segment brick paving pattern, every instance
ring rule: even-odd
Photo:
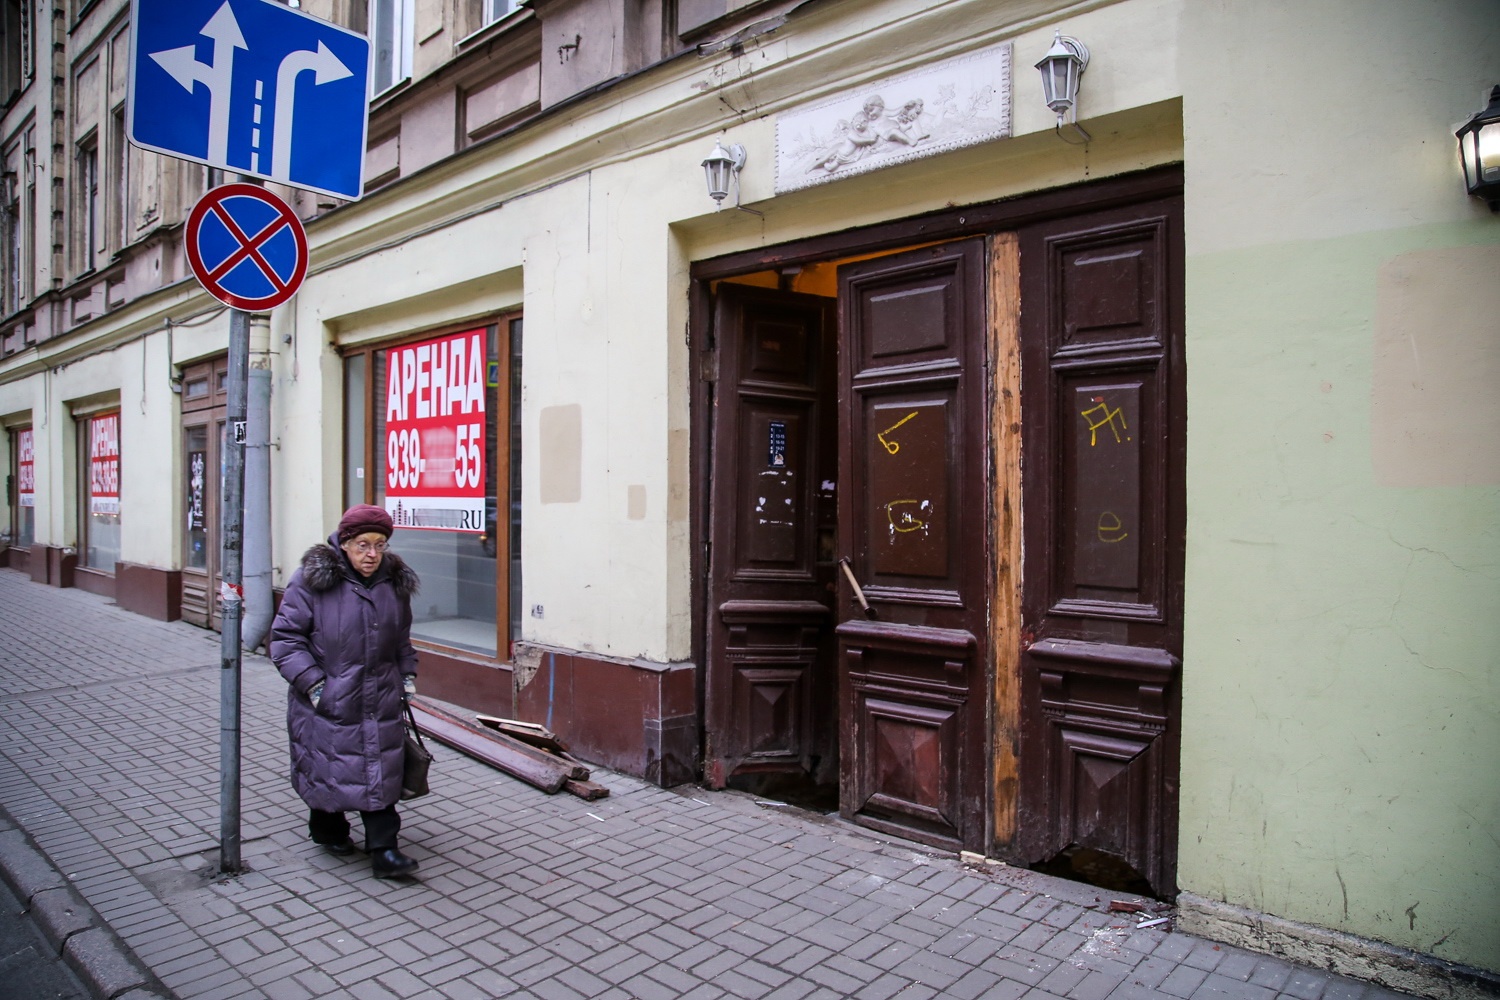
[[[82,591],[47,588],[12,570],[0,570],[0,803],[152,973],[184,1000],[272,1000],[514,997],[518,1000],[788,1000],[978,998],[996,1000],[1394,1000],[1392,991],[1162,929],[1136,929],[1132,915],[1106,913],[1110,892],[1002,866],[977,867],[814,814],[691,786],[667,790],[597,768],[593,776],[612,792],[598,802],[545,794],[437,745],[433,795],[403,806],[402,848],[422,862],[417,881],[375,881],[363,854],[335,859],[306,840],[305,811],[286,781],[285,685],[264,657],[245,656],[243,685],[243,875],[218,878],[218,636],[182,623],[155,623]]]

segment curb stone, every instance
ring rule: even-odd
[[[0,875],[27,908],[48,942],[99,1000],[175,1000],[175,995],[150,973],[86,901],[0,806]]]
[[[67,939],[62,952],[64,959],[93,991],[96,997],[113,998],[127,991],[137,991],[149,984],[151,978],[112,932],[103,927],[94,926],[73,934]]]
[[[0,833],[0,872],[19,898],[28,905],[37,894],[47,891],[67,888],[67,883],[60,872],[53,868],[22,830],[13,828]]]
[[[29,912],[35,918],[47,941],[56,953],[61,954],[69,938],[75,934],[95,926],[94,913],[82,897],[71,885],[56,889],[48,889],[35,893],[28,901]]]

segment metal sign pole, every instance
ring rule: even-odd
[[[231,308],[228,368],[228,390],[222,513],[222,588],[220,763],[221,828],[220,837],[220,871],[226,875],[241,871],[241,626],[243,607],[242,569],[246,422],[247,416],[250,313]]]
[[[371,47],[367,37],[279,3],[233,5],[222,0],[130,0],[130,51],[125,132],[132,145],[167,155],[352,200],[362,198],[368,129],[367,81]],[[222,511],[221,758],[221,870],[228,874],[241,870],[240,775],[242,588],[250,311],[268,311],[293,296],[306,274],[308,254],[305,232],[297,214],[278,197],[245,184],[221,185],[201,198],[187,219],[184,246],[191,268],[208,293],[231,308],[228,404]],[[272,139],[269,174],[257,138],[264,129]],[[273,105],[262,102],[260,81],[275,80]],[[253,112],[252,143],[242,142]]]

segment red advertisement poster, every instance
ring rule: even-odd
[[[478,329],[392,349],[388,352],[384,446],[386,460],[385,505],[397,527],[482,532],[485,526],[485,392],[486,330]]]
[[[18,501],[20,507],[35,507],[34,438],[32,429],[28,428],[17,433],[18,465]]]
[[[119,490],[119,412],[92,417],[89,422],[90,460],[90,490],[89,497],[90,513],[100,515],[118,515],[120,511]]]

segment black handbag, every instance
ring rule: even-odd
[[[406,721],[404,728],[404,754],[401,799],[407,800],[426,795],[430,792],[428,776],[433,756],[423,742],[409,702],[403,699]]]

